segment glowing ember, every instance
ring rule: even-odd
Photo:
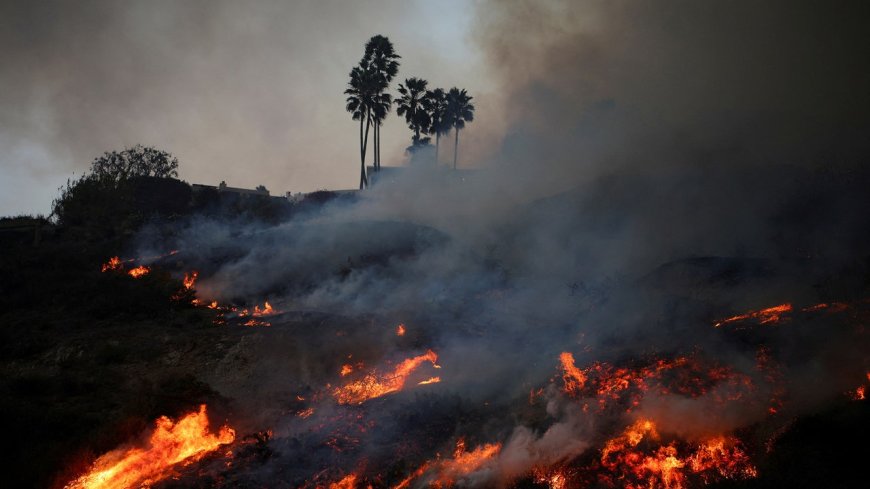
[[[151,435],[146,448],[117,449],[102,456],[93,464],[90,472],[67,484],[64,489],[103,489],[148,486],[171,475],[173,466],[183,461],[190,461],[233,441],[236,433],[224,425],[216,435],[209,432],[205,405],[201,405],[198,412],[191,413],[174,422],[165,416],[157,419],[155,431]]]
[[[297,413],[297,416],[304,419],[309,417],[314,414],[314,409],[312,408],[307,408]]]
[[[404,336],[406,329],[404,324],[399,324],[396,330],[396,332],[397,336]]]
[[[267,327],[271,326],[271,323],[264,321],[256,319],[250,319],[244,323],[243,324],[244,326],[251,327],[259,327],[257,326]]]
[[[336,400],[341,404],[360,404],[368,400],[401,390],[410,375],[425,362],[430,362],[435,368],[439,368],[437,364],[437,354],[430,350],[424,354],[404,360],[391,372],[387,374],[379,374],[375,372],[367,374],[361,379],[336,389],[333,393]]]
[[[353,366],[349,364],[344,364],[342,367],[340,372],[341,376],[346,376],[353,372]]]
[[[132,269],[127,272],[131,277],[135,278],[139,278],[149,273],[150,269],[147,267],[141,265]]]
[[[790,303],[786,303],[755,311],[750,311],[746,313],[728,318],[715,323],[714,327],[718,328],[726,324],[751,319],[757,320],[761,324],[765,324],[778,323],[784,314],[791,312],[794,309]]]
[[[551,472],[537,468],[534,471],[535,481],[540,484],[546,484],[549,489],[567,489],[567,476],[560,470],[553,472]]]
[[[198,271],[193,271],[189,273],[185,273],[183,280],[183,284],[186,289],[190,290],[194,288],[196,281],[198,277]]]

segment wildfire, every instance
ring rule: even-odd
[[[437,364],[437,354],[429,349],[425,354],[407,359],[398,364],[394,370],[388,374],[368,373],[362,379],[352,382],[334,390],[333,395],[340,404],[361,404],[368,400],[401,390],[410,375],[425,362],[430,362],[434,368],[440,368]]]
[[[481,445],[470,451],[465,451],[465,440],[460,438],[458,442],[452,459],[438,460],[426,462],[400,483],[393,489],[404,489],[410,487],[411,482],[422,477],[428,473],[426,486],[438,488],[454,487],[458,481],[484,467],[500,453],[501,447],[499,443]]]
[[[718,328],[726,324],[751,319],[755,319],[761,324],[765,324],[778,323],[784,314],[792,312],[793,308],[790,303],[785,303],[779,305],[734,316],[722,320],[715,323],[714,327]]]
[[[757,473],[748,456],[740,447],[738,441],[732,437],[720,436],[709,439],[694,447],[687,447],[681,450],[677,442],[662,444],[654,422],[647,419],[639,419],[617,436],[607,441],[601,452],[601,466],[610,473],[602,477],[613,485],[618,481],[621,487],[638,488],[682,489],[686,487],[689,475],[699,478],[706,484],[718,478],[741,479],[755,477]]]
[[[396,330],[396,335],[399,336],[404,336],[406,329],[404,324],[399,324]]]
[[[146,448],[117,449],[102,456],[95,462],[89,472],[66,485],[64,489],[109,489],[148,486],[171,475],[173,466],[181,462],[193,460],[215,450],[222,445],[230,443],[235,439],[235,432],[227,426],[221,427],[216,435],[209,431],[205,405],[201,405],[199,411],[190,413],[175,422],[167,417],[162,417],[157,420],[155,430],[151,435]]]
[[[612,401],[624,407],[626,411],[630,411],[640,404],[643,397],[653,387],[658,394],[674,393],[690,397],[697,397],[706,393],[715,385],[720,387],[714,394],[718,400],[737,400],[743,397],[746,392],[754,389],[752,379],[746,375],[735,372],[726,367],[706,365],[692,357],[678,357],[671,359],[660,359],[643,364],[630,367],[619,367],[603,362],[596,362],[584,368],[576,367],[572,353],[564,352],[560,356],[560,368],[562,372],[563,386],[562,391],[570,397],[577,399],[591,399],[597,402],[599,409],[605,409]],[[529,402],[535,400],[533,390]],[[584,405],[584,410],[588,410],[588,405]]]
[[[436,376],[420,382],[419,381],[418,385],[426,385],[431,384],[438,383],[441,381],[440,377]]]

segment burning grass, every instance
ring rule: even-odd
[[[215,433],[210,432],[205,404],[198,410],[173,421],[167,417],[161,417],[156,421],[154,430],[149,437],[144,447],[122,448],[99,457],[88,472],[66,485],[64,489],[120,489],[132,487],[149,486],[169,476],[172,472],[173,466],[183,462],[189,463],[221,446],[232,442],[235,438],[235,432],[225,425]]]

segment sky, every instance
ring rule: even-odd
[[[358,125],[344,109],[348,73],[362,55],[364,43],[374,34],[388,35],[402,59],[396,83],[414,75],[428,80],[433,87],[465,87],[474,98],[475,119],[460,135],[459,167],[495,168],[491,196],[497,200],[552,195],[614,173],[662,172],[744,165],[798,165],[814,168],[865,166],[870,147],[870,44],[865,40],[870,3],[860,0],[706,0],[501,0],[259,1],[205,0],[54,1],[0,0],[0,215],[48,211],[59,186],[72,176],[82,174],[101,153],[141,144],[166,150],[179,157],[179,176],[187,182],[252,188],[264,184],[274,195],[358,186]],[[412,133],[395,114],[386,120],[382,135],[384,165],[403,165]],[[452,136],[442,143],[442,159],[452,159]]]
[[[191,183],[218,184],[250,188],[263,184],[274,194],[357,187],[359,175],[358,125],[345,110],[344,92],[351,67],[360,59],[365,41],[375,33],[388,36],[403,59],[395,85],[409,76],[425,77],[435,87],[465,87],[477,100],[493,89],[479,50],[470,33],[477,3],[458,0],[431,2],[426,0],[355,2],[333,1],[124,1],[41,2],[0,0],[0,82],[0,215],[49,212],[51,201],[68,178],[85,172],[93,159],[103,153],[143,143],[170,152],[179,159],[179,177]],[[382,130],[383,165],[403,165],[411,131],[393,113]],[[480,137],[490,137],[477,128],[487,125],[485,104],[480,107],[476,119],[460,136],[461,166],[481,159]]]

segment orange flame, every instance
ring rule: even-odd
[[[355,474],[350,474],[342,478],[339,482],[332,483],[327,487],[330,489],[353,489],[356,487],[357,475]]]
[[[585,384],[587,380],[587,376],[575,365],[575,360],[573,354],[569,352],[562,352],[559,357],[563,373],[564,389],[566,393],[574,396],[578,395]]]
[[[139,278],[149,273],[151,269],[145,266],[141,265],[132,269],[127,272],[131,277],[135,278]]]
[[[115,256],[110,258],[108,262],[102,265],[101,272],[106,272],[112,270],[118,270],[122,267],[122,263],[118,256]]]
[[[708,484],[716,478],[743,479],[755,477],[757,473],[748,456],[739,446],[735,438],[723,436],[714,437],[702,443],[686,455],[681,455],[675,443],[656,446],[660,437],[653,422],[647,419],[639,419],[623,431],[619,436],[607,441],[601,452],[601,465],[616,475],[616,479],[622,481],[623,487],[640,487],[678,489],[686,488],[687,473],[697,474]],[[644,441],[643,449],[639,448]]]
[[[411,482],[427,473],[432,472],[427,481],[426,486],[437,488],[453,487],[460,479],[481,469],[500,453],[501,447],[500,443],[480,445],[471,451],[466,451],[464,438],[459,438],[456,448],[452,459],[427,461],[405,479],[393,488],[396,489],[405,489],[409,487]]]
[[[147,448],[118,449],[101,456],[93,465],[89,472],[66,485],[64,489],[118,489],[150,485],[171,475],[173,466],[183,461],[191,460],[213,451],[222,445],[230,443],[235,439],[235,431],[224,425],[216,435],[209,432],[205,405],[201,405],[198,412],[193,412],[174,422],[167,417],[157,419],[155,431],[151,434]]]
[[[441,381],[440,377],[436,376],[420,382],[419,381],[418,385],[426,385],[431,384],[438,383]]]
[[[406,334],[406,329],[404,324],[399,324],[396,330],[396,331],[397,336],[404,336],[405,332]]]
[[[333,394],[339,404],[361,404],[368,400],[401,390],[409,376],[427,360],[436,368],[440,368],[436,365],[438,355],[430,349],[425,354],[410,358],[403,361],[390,373],[383,375],[379,375],[375,372],[367,374],[363,378],[336,389]]]
[[[783,314],[791,312],[794,309],[790,303],[785,303],[779,305],[755,311],[750,311],[740,315],[733,316],[715,323],[714,327],[718,328],[729,323],[750,319],[754,319],[758,320],[759,324],[767,324],[779,322]]]
[[[196,281],[198,277],[198,271],[193,271],[189,273],[185,273],[183,280],[183,284],[186,289],[190,290],[194,288]]]

